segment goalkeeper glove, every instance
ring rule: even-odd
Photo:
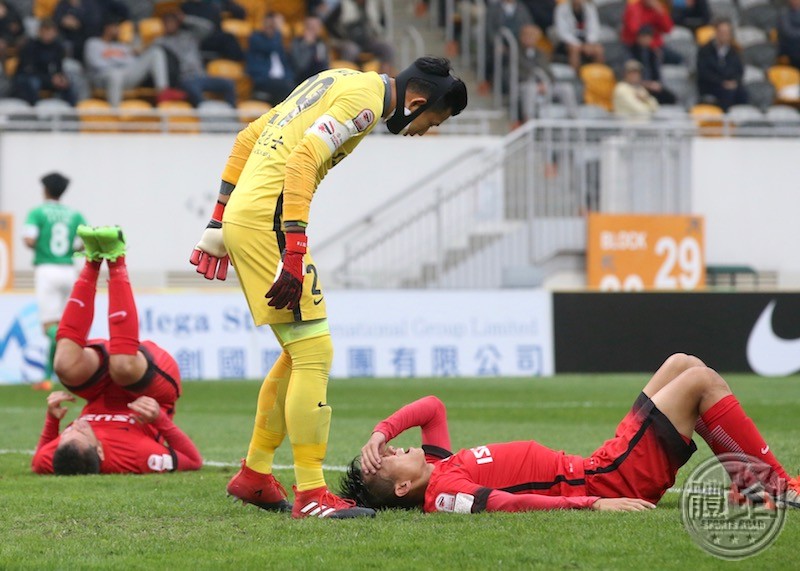
[[[222,229],[222,220],[225,204],[218,201],[215,208],[210,221],[194,249],[190,258],[190,263],[197,266],[197,272],[203,274],[207,280],[213,280],[216,273],[216,278],[224,281],[227,276],[229,258],[223,242]]]
[[[275,281],[265,296],[269,300],[268,305],[280,310],[284,308],[292,310],[299,306],[303,287],[303,259],[307,249],[307,239],[303,229],[299,231],[285,233],[286,244],[282,256],[280,271]]]

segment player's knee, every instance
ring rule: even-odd
[[[53,364],[53,370],[63,384],[67,386],[75,386],[82,383],[86,379],[76,379],[75,374],[78,369],[82,348],[79,348],[77,352],[68,347],[64,343],[59,343],[56,347]]]
[[[120,385],[128,385],[136,382],[140,380],[146,370],[146,363],[144,368],[137,355],[111,355],[109,362],[109,374],[114,383]]]
[[[695,388],[700,392],[719,391],[725,391],[730,392],[730,388],[724,379],[714,370],[708,367],[693,367],[687,374]]]
[[[694,367],[705,367],[705,364],[702,360],[695,356],[684,353],[675,353],[666,360],[669,367],[676,369],[682,372]]]

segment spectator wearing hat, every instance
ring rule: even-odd
[[[34,256],[33,260],[36,298],[43,331],[50,341],[50,348],[42,381],[34,384],[32,388],[49,391],[52,387],[51,380],[55,347],[55,339],[59,321],[76,276],[73,260],[73,254],[84,247],[77,235],[77,226],[87,223],[82,214],[76,210],[62,204],[60,200],[69,185],[70,180],[58,172],[53,172],[41,177],[45,202],[29,211],[24,225],[23,238],[25,245],[33,250]]]
[[[660,104],[676,104],[676,96],[661,83],[661,64],[659,56],[653,47],[653,28],[649,25],[640,27],[635,43],[630,49],[632,58],[642,64],[642,84],[652,96],[656,98]]]
[[[642,121],[649,120],[659,107],[658,101],[645,88],[642,81],[642,64],[635,60],[628,60],[624,66],[624,78],[616,84],[613,94],[613,107],[615,115],[625,119]]]
[[[18,67],[14,79],[13,91],[15,96],[34,104],[40,98],[40,90],[49,90],[72,105],[76,104],[77,96],[72,83],[64,71],[63,65],[66,54],[65,47],[59,39],[57,26],[52,19],[44,19],[40,24],[37,38],[25,43],[20,52]]]

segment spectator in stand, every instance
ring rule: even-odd
[[[313,75],[330,67],[329,48],[321,37],[322,29],[322,23],[320,19],[315,17],[307,17],[304,21],[304,29],[302,35],[294,38],[291,43],[290,54],[292,66],[295,72],[295,78],[298,83]]]
[[[339,53],[340,58],[351,62],[358,63],[360,54],[365,53],[373,54],[381,63],[381,73],[392,73],[394,58],[394,51],[391,45],[382,39],[384,32],[382,21],[382,5],[380,0],[341,0],[341,4],[332,10],[327,21],[331,35],[331,42],[333,46]]]
[[[641,73],[642,84],[653,97],[661,104],[676,104],[676,97],[672,92],[663,86],[661,82],[661,63],[658,55],[652,46],[653,40],[653,30],[651,26],[646,25],[641,27],[637,35],[636,43],[631,47],[630,51],[633,59],[639,62],[642,66]]]
[[[150,76],[155,87],[159,92],[169,87],[168,66],[166,56],[162,48],[154,46],[139,55],[130,44],[122,43],[119,36],[120,21],[112,19],[105,22],[102,36],[88,39],[85,48],[85,61],[91,83],[97,87],[105,89],[107,99],[112,106],[118,106],[122,99],[123,90],[139,86]]]
[[[162,15],[162,20],[164,27],[164,35],[154,43],[168,50],[168,56],[174,57],[177,62],[178,72],[178,87],[187,93],[190,102],[196,106],[205,99],[204,91],[220,94],[229,105],[236,107],[236,91],[234,82],[226,78],[208,76],[205,70],[200,50],[200,41],[208,32],[208,27],[204,25],[198,25],[197,19],[190,18],[185,21],[187,28],[182,28],[183,14],[178,12],[168,12]]]
[[[800,69],[800,0],[788,0],[787,5],[781,10],[778,21],[778,29],[779,51],[780,55],[787,56],[792,66]]]
[[[636,60],[628,60],[624,66],[624,78],[616,84],[613,93],[613,107],[615,115],[621,118],[635,120],[649,120],[659,107],[658,101],[648,91],[643,84],[642,77],[642,64]]]
[[[734,44],[732,23],[729,19],[722,18],[714,21],[715,31],[715,38],[698,50],[697,73],[698,88],[702,100],[713,103],[726,110],[733,105],[747,103],[747,94],[742,83],[744,68],[742,60]]]
[[[522,0],[522,2],[528,10],[534,22],[541,30],[545,31],[551,27],[554,23],[554,16],[556,5],[555,0]]]
[[[680,54],[664,47],[663,35],[669,33],[673,26],[673,22],[665,6],[658,0],[639,0],[627,4],[623,17],[623,23],[621,35],[622,42],[630,48],[636,43],[636,37],[641,26],[650,25],[653,31],[653,38],[652,47],[660,56],[664,63],[677,64],[683,62]]]
[[[8,50],[8,45],[4,39],[0,38],[0,98],[7,97],[11,94],[12,86],[11,78],[6,73],[5,64],[9,57]]]
[[[520,114],[522,123],[538,116],[540,107],[556,99],[573,111],[577,106],[575,91],[569,83],[556,83],[550,67],[549,56],[538,47],[542,32],[536,25],[525,25],[520,30],[519,75],[521,99],[520,104]]]
[[[14,5],[4,0],[0,0],[0,41],[4,41],[7,47],[15,47],[21,43],[24,39],[25,32],[21,17]]]
[[[292,66],[284,49],[281,31],[281,16],[274,12],[270,12],[263,18],[261,29],[251,35],[246,56],[246,71],[252,80],[255,94],[253,98],[265,100],[271,104],[276,105],[285,99],[296,85]]]
[[[67,54],[77,60],[83,60],[83,51],[85,42],[91,37],[100,35],[102,31],[102,12],[100,6],[93,0],[60,0],[55,9],[54,17],[67,48]]]
[[[674,25],[681,26],[691,29],[693,32],[698,28],[708,24],[711,20],[711,13],[708,0],[673,0],[672,5],[672,18]]]
[[[244,54],[240,45],[235,36],[222,30],[222,13],[227,12],[232,18],[244,19],[247,15],[243,8],[231,0],[222,0],[215,2],[208,0],[185,0],[181,6],[181,10],[185,16],[204,19],[211,24],[211,32],[200,42],[200,48],[206,59],[216,59],[220,58],[238,61],[244,60]]]
[[[49,90],[72,105],[76,104],[76,95],[71,82],[64,72],[63,65],[66,54],[65,48],[58,36],[58,30],[55,22],[51,19],[43,19],[40,24],[37,38],[25,43],[20,51],[19,62],[13,82],[13,92],[15,96],[25,100],[32,104],[39,100],[39,90]]]
[[[533,19],[526,6],[515,0],[501,0],[491,4],[487,7],[486,24],[486,30],[489,46],[493,45],[496,34],[503,28],[507,28],[513,33],[515,37],[519,38],[519,33],[522,26],[533,24]]]
[[[559,55],[566,55],[568,62],[577,71],[583,63],[595,62],[600,63],[604,62],[604,53],[603,46],[599,43],[600,31],[600,21],[596,7],[591,0],[566,0],[556,5],[555,18],[556,31],[559,43],[556,47],[555,53]]]

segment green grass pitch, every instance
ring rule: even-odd
[[[372,521],[294,521],[284,514],[274,514],[230,502],[223,489],[247,447],[259,384],[255,382],[186,383],[175,420],[194,438],[208,464],[200,472],[142,476],[42,477],[29,473],[30,453],[38,438],[44,415],[44,395],[23,387],[0,387],[0,569],[461,569],[741,569],[795,569],[799,568],[800,513],[790,511],[782,534],[771,549],[738,563],[723,562],[698,549],[682,527],[677,493],[669,492],[653,512],[624,514],[571,511],[466,516],[412,512],[382,512]],[[341,468],[358,452],[374,424],[400,405],[427,394],[437,394],[448,407],[454,449],[490,442],[530,438],[573,453],[587,454],[609,437],[647,379],[647,375],[563,375],[546,379],[369,379],[331,380],[329,397],[334,413],[327,463],[329,484],[337,484]],[[800,377],[765,379],[741,375],[726,378],[789,472],[795,475],[800,467]],[[276,474],[288,489],[293,482],[287,441],[278,453]],[[688,468],[710,455],[708,447],[696,437],[699,449]],[[402,446],[418,443],[417,431],[396,441]],[[684,467],[675,486],[680,486],[688,471]],[[75,418],[76,405],[66,419]]]

